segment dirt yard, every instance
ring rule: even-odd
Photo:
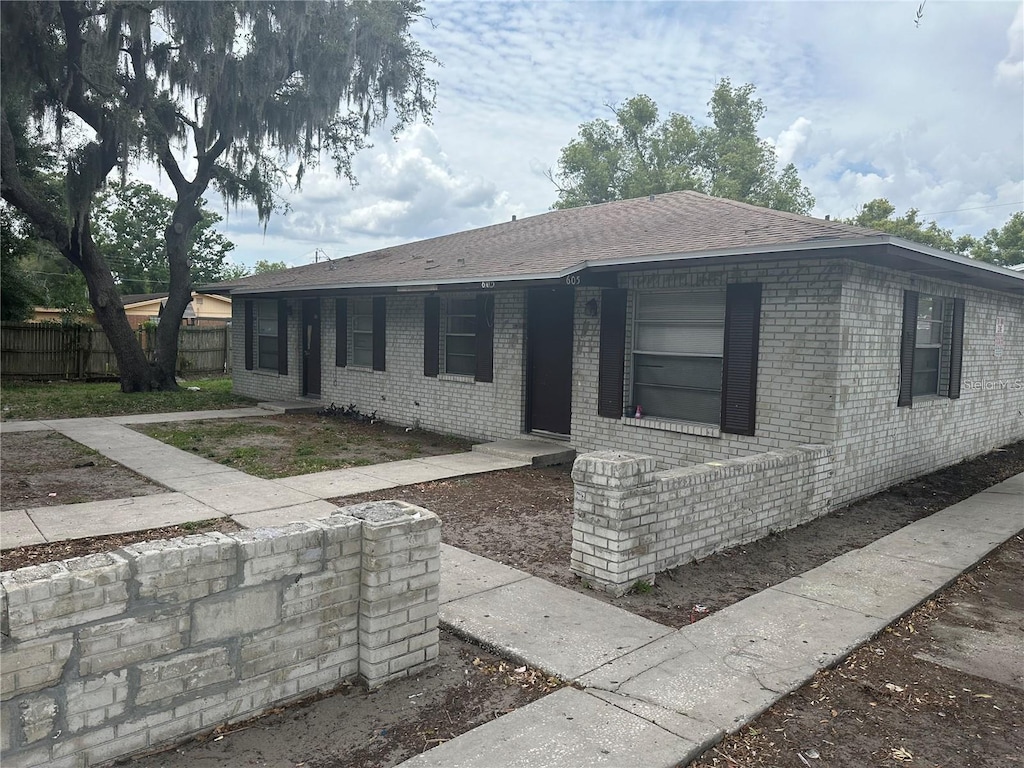
[[[273,479],[348,467],[361,466],[471,450],[472,441],[417,429],[405,428],[365,418],[357,420],[337,414],[332,416],[323,414],[298,414],[147,424],[133,427],[138,431],[175,447],[259,477]]]
[[[0,439],[0,508],[11,509],[50,506],[164,493],[166,489],[56,432],[39,431],[35,432],[4,433]]]
[[[982,630],[994,623],[985,606],[998,599],[1022,609],[1024,544],[1019,537],[1003,550],[1012,553],[965,577],[946,593],[768,712],[758,722],[706,755],[700,766],[821,768],[857,765],[1005,766],[1024,753],[1024,694],[1016,687],[970,676],[917,657],[951,642],[937,627],[966,623]],[[354,687],[308,706],[291,707],[243,725],[234,734],[217,734],[139,763],[170,768],[243,765],[384,768],[540,696],[560,683],[529,669],[519,669],[445,633],[439,666],[423,674],[371,694]],[[660,575],[652,589],[615,600],[595,591],[589,594],[676,628],[704,615],[695,606],[705,606],[709,613],[875,539],[1024,470],[1024,442],[888,490],[805,526],[721,553]],[[514,470],[426,484],[335,500],[341,505],[374,498],[402,498],[432,509],[442,517],[444,541],[585,592],[568,571],[572,489],[567,467],[536,470]],[[133,534],[3,552],[3,569],[117,547],[152,536]],[[10,436],[2,436],[5,457]]]
[[[339,505],[395,497],[429,508],[441,517],[443,541],[604,600],[655,621],[678,628],[689,623],[697,605],[706,608],[708,614],[877,539],[1024,470],[1024,443],[1017,443],[987,455],[905,483],[809,523],[659,574],[652,588],[615,598],[587,588],[569,571],[573,489],[568,467],[511,470],[404,487],[332,500]]]

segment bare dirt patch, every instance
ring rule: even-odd
[[[696,761],[693,768],[843,768],[847,766],[906,766],[971,768],[1022,765],[1024,753],[1024,651],[1020,639],[1024,630],[1024,538],[1018,535],[972,572],[867,643],[834,668],[821,671],[808,684],[779,701],[756,720]],[[973,645],[965,658],[953,635],[973,637]],[[1016,643],[1015,652],[1007,652],[1006,639]],[[986,652],[997,664],[985,663]],[[956,663],[969,672],[950,667]]]
[[[429,508],[441,517],[443,541],[607,601],[663,624],[679,628],[695,617],[706,615],[875,540],[1024,470],[1024,441],[894,487],[797,528],[727,550],[658,575],[652,587],[616,599],[588,588],[569,571],[573,489],[568,467],[511,470],[397,488],[333,500],[337,504],[396,498]],[[707,608],[707,612],[694,611],[695,605]]]
[[[270,479],[356,466],[361,466],[465,451],[471,449],[472,441],[411,428],[405,428],[378,421],[357,421],[341,417],[313,414],[290,414],[234,419],[218,419],[138,425],[133,429],[178,448],[256,476]]]
[[[11,509],[47,506],[166,493],[167,489],[56,432],[48,431],[31,431],[0,434],[0,508]]]
[[[563,685],[560,681],[528,667],[518,667],[442,630],[438,664],[416,676],[393,682],[371,692],[357,686],[343,685],[333,696],[309,698],[301,704],[279,709],[257,719],[223,728],[171,750],[130,762],[143,768],[193,768],[197,766],[264,766],[272,768],[387,768],[530,702]]]

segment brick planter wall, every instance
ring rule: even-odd
[[[777,531],[790,528],[829,512],[833,489],[832,448],[820,445],[809,445],[658,472],[656,458],[625,452],[595,452],[578,457],[572,470],[575,492],[571,570],[592,585],[621,596],[640,580],[653,584],[656,573]]]
[[[401,502],[377,502],[344,508],[325,520],[226,534],[217,532],[131,545],[118,551],[0,573],[3,636],[0,651],[0,705],[3,766],[85,767],[110,761],[234,721],[358,676],[371,688],[421,669],[437,661],[440,522],[432,512]]]

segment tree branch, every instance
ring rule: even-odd
[[[63,254],[68,257],[72,264],[81,269],[82,264],[69,256],[71,252],[69,232],[67,226],[54,212],[51,206],[38,198],[25,186],[18,167],[13,135],[5,112],[0,127],[0,167],[2,171],[0,178],[0,193],[5,200],[23,213],[44,238],[54,243]]]

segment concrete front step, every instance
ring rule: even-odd
[[[542,439],[534,437],[508,439],[474,445],[472,450],[521,461],[535,467],[539,467],[571,463],[576,458],[576,450],[568,443],[559,441]]]
[[[294,401],[277,401],[259,402],[256,406],[262,409],[276,413],[285,414],[312,413],[316,413],[321,410],[325,405],[318,400],[298,400]]]

